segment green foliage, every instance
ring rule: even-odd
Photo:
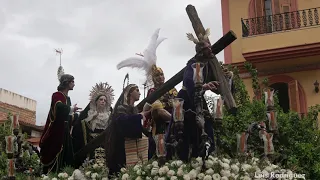
[[[7,161],[7,155],[5,153],[5,136],[7,136],[11,134],[11,124],[9,120],[7,120],[7,121],[0,125],[0,147],[1,151],[0,158],[0,177],[7,175],[7,166],[8,168]],[[10,115],[9,113],[8,116]]]
[[[275,111],[277,112],[278,134],[274,134],[273,143],[274,143],[275,153],[271,160],[275,163],[279,164],[299,173],[305,173],[308,180],[309,179],[320,179],[320,132],[318,128],[317,117],[320,110],[320,104],[310,108],[307,115],[302,118],[295,112],[284,113],[278,103],[277,95],[274,95],[275,103]],[[251,103],[249,99],[248,93],[240,77],[239,77],[237,68],[234,68],[234,82],[236,90],[234,96],[238,106],[238,110],[236,115],[229,114],[225,111],[225,115],[223,120],[221,138],[225,145],[221,147],[223,152],[232,157],[237,156],[237,140],[236,135],[246,131],[248,127],[251,123],[264,121],[268,127],[268,121],[266,116],[267,110],[263,100],[254,99]],[[248,138],[248,150],[254,152],[255,155],[263,155],[263,143],[258,136],[258,131],[254,131]],[[246,62],[245,67],[251,75],[252,79],[252,86],[254,90],[261,90],[257,70],[253,68],[251,64],[247,63]],[[266,88],[268,85],[268,79],[264,79],[262,83]]]
[[[22,146],[23,147],[20,155],[16,162],[16,168],[21,167],[25,169],[27,169],[32,168],[33,172],[33,174],[40,174],[41,168],[41,166],[39,158],[37,154],[35,153],[30,154],[28,148],[29,150],[29,144],[26,140],[27,138],[27,134],[21,134]],[[1,148],[0,163],[0,177],[6,176],[7,174],[7,166],[8,168],[7,160],[7,156],[5,150],[6,143],[5,142],[5,136],[12,135],[11,122],[9,119],[9,115],[10,117],[11,113],[8,113],[8,120],[4,122],[4,123],[0,125],[0,144]],[[28,169],[24,174],[24,172],[16,173],[17,179],[26,179],[23,177],[26,177],[29,173]]]
[[[7,161],[7,157],[5,153],[6,152],[1,152],[0,157],[0,178],[6,175],[7,175],[7,166],[8,168]]]
[[[231,68],[230,66],[228,69],[233,71],[234,75],[233,77],[235,89],[234,97],[237,104],[246,104],[250,103],[250,98],[245,86],[239,75],[239,71],[237,67],[236,67],[232,69]]]

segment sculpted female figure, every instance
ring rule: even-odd
[[[133,104],[140,99],[140,93],[137,85],[133,84],[130,84],[126,87],[125,87],[118,101],[115,106],[114,111],[112,115],[112,120],[108,129],[106,145],[107,155],[107,162],[109,170],[109,174],[111,175],[120,171],[121,167],[123,167],[146,162],[148,159],[148,139],[143,133],[144,129],[143,126],[143,122],[147,115],[149,115],[149,112],[138,113],[137,109]]]
[[[80,122],[74,126],[72,134],[74,147],[75,152],[79,151],[82,148],[89,142],[96,137],[101,133],[107,128],[109,118],[112,111],[111,105],[114,99],[113,88],[107,83],[99,83],[94,86],[91,91],[90,95],[90,102],[89,106],[82,111],[79,117]],[[78,167],[83,163],[84,159],[76,159]],[[89,157],[93,159],[93,151]]]

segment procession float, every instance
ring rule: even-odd
[[[196,55],[189,60],[186,67],[182,69],[170,79],[157,86],[155,79],[163,75],[162,69],[151,63],[146,70],[154,84],[152,91],[133,109],[133,115],[140,115],[144,118],[142,131],[144,135],[134,140],[125,138],[125,150],[127,161],[127,166],[120,167],[117,173],[111,174],[108,162],[112,159],[110,145],[114,136],[115,113],[121,107],[128,107],[128,97],[134,90],[135,85],[124,83],[123,91],[114,108],[110,107],[113,100],[113,90],[107,83],[96,84],[90,94],[90,104],[79,114],[78,132],[75,124],[72,133],[81,137],[73,157],[77,161],[74,166],[65,166],[58,172],[43,174],[39,151],[25,141],[24,135],[19,131],[19,115],[8,113],[8,119],[0,128],[1,149],[0,164],[0,176],[4,179],[49,179],[56,180],[60,179],[69,180],[91,179],[98,180],[116,179],[185,180],[202,179],[206,180],[253,179],[320,179],[320,142],[317,117],[320,110],[320,104],[310,108],[306,115],[302,116],[294,112],[284,113],[279,105],[276,91],[268,86],[268,79],[258,79],[258,72],[250,63],[245,63],[245,67],[251,76],[255,97],[251,100],[241,79],[237,67],[220,64],[215,55],[236,40],[235,34],[231,31],[211,45],[209,38],[210,30],[204,28],[194,6],[188,5],[186,10],[195,32],[196,38],[191,33],[187,33],[187,38],[195,44]],[[153,50],[139,55],[142,61],[154,56],[157,47],[164,39],[158,39],[159,29],[153,36],[157,46],[152,46]],[[144,142],[154,142],[154,156],[146,157],[151,146]],[[158,122],[159,117],[165,118],[165,112],[170,113],[170,119],[162,124]],[[207,96],[204,88],[211,88],[218,96]],[[182,81],[184,87],[177,92],[171,90]],[[107,103],[100,107],[98,101],[103,96]],[[216,87],[214,81],[219,83]],[[129,80],[127,74],[125,80]]]

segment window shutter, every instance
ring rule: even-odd
[[[255,22],[256,26],[255,30],[256,28],[256,34],[261,34],[265,32],[265,23],[264,2],[266,0],[256,0],[255,3],[256,17]]]
[[[290,106],[290,110],[300,113],[300,101],[298,87],[298,81],[296,80],[294,80],[288,83],[288,90]]]
[[[264,0],[256,0],[255,2],[256,16],[256,17],[260,17],[264,15]]]
[[[281,0],[273,0],[273,14],[275,15],[276,14],[280,14],[280,2],[279,1]]]
[[[273,27],[274,31],[281,31],[282,29],[281,24],[282,26],[281,19],[280,12],[281,14],[280,7],[280,0],[273,0]]]

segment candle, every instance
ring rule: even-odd
[[[219,119],[219,120],[223,119],[223,105],[224,101],[220,95],[219,97],[214,99],[214,117],[215,119]]]
[[[14,114],[16,115],[12,115],[10,116],[11,124],[12,129],[19,129],[19,114]]]
[[[15,152],[14,151],[14,146],[15,136],[7,136],[5,137],[6,145],[6,152],[7,154]]]
[[[155,138],[156,149],[156,153],[157,157],[162,157],[166,156],[166,151],[165,142],[164,138],[165,134],[157,134],[159,135],[155,135],[154,140]]]
[[[259,132],[259,136],[261,140],[262,139],[262,135],[266,133],[266,126],[265,122],[261,121],[259,124],[260,128],[261,128]]]
[[[264,142],[264,151],[265,155],[273,154],[274,152],[274,148],[272,140],[273,140],[273,134],[271,133],[267,133],[265,132],[262,136],[262,138]]]
[[[276,130],[277,130],[278,127],[276,118],[277,112],[273,111],[269,111],[271,112],[267,112],[267,115],[269,123],[269,128],[271,131]]]
[[[14,159],[8,159],[8,176],[10,177],[14,177],[15,175],[15,170]]]
[[[194,63],[190,66],[193,68],[193,80],[195,84],[203,83],[203,69],[205,64],[203,63]]]
[[[273,99],[274,93],[274,89],[270,88],[268,88],[264,91],[265,99],[265,103],[267,107],[272,106],[274,106],[274,97]]]
[[[244,132],[240,133],[242,134],[237,134],[237,145],[238,149],[237,147],[239,153],[246,153],[247,149],[247,141],[249,134],[248,134]]]
[[[184,100],[180,98],[175,98],[173,101],[173,116],[174,114],[173,118],[175,122],[179,121],[183,121],[184,119],[183,110],[183,106]]]

